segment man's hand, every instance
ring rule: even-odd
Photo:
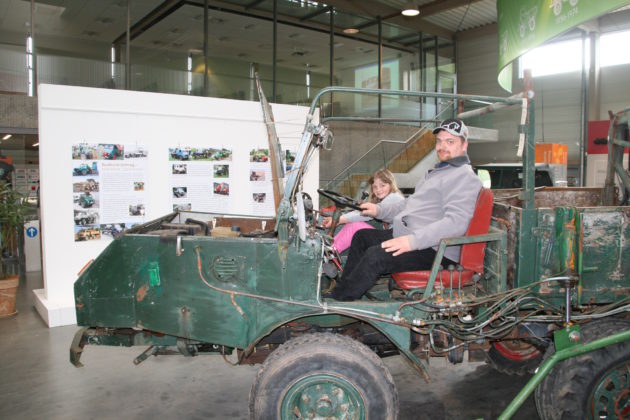
[[[360,205],[361,209],[362,209],[361,214],[363,216],[376,217],[378,209],[377,205],[373,203],[367,202],[369,203],[364,203]]]
[[[402,237],[397,237],[387,241],[382,242],[381,247],[387,252],[393,252],[393,256],[397,256],[402,254],[411,250],[410,242],[408,236],[400,236]]]

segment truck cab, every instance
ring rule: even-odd
[[[522,163],[487,163],[473,166],[475,171],[484,183],[484,187],[495,189],[499,189],[522,188],[523,184],[523,167]],[[535,187],[550,187],[555,186],[554,181],[554,174],[548,164],[536,164],[534,177],[535,181]]]

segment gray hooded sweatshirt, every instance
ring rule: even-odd
[[[377,213],[377,217],[384,220],[393,219],[393,237],[408,236],[412,250],[418,250],[432,247],[436,250],[440,239],[465,235],[474,211],[478,195],[482,187],[482,183],[472,169],[468,157],[464,155],[440,163],[435,168],[428,171],[424,179],[420,180],[415,188],[415,192],[404,200],[392,203],[379,203]],[[455,261],[459,261],[460,251],[461,246],[449,246],[445,252],[445,257]]]

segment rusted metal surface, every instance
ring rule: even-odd
[[[591,207],[601,206],[603,202],[604,192],[603,188],[588,187],[582,188],[545,187],[535,191],[535,207],[537,208],[562,206]],[[522,200],[520,196],[521,189],[502,189],[500,190],[493,190],[495,197],[495,202],[498,202],[517,207],[522,207]]]
[[[602,206],[603,188],[547,188],[536,191],[537,226],[523,226],[523,209],[518,206],[521,202],[516,190],[497,190],[495,194],[496,200],[493,212],[493,223],[508,233],[508,279],[508,285],[515,287],[524,285],[543,278],[561,275],[571,275],[579,278],[578,286],[573,293],[575,303],[580,304],[591,302],[603,303],[618,300],[625,292],[626,286],[630,279],[630,245],[627,240],[630,235],[630,207]],[[536,267],[534,279],[515,278],[518,272],[518,232],[522,230],[536,238],[536,260],[522,262]],[[559,299],[564,289],[553,283],[539,286],[539,293]]]
[[[148,284],[144,283],[141,287],[140,286],[136,294],[136,299],[138,302],[142,302],[146,296],[147,293],[149,288]]]

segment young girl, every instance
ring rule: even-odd
[[[370,187],[370,192],[369,201],[373,203],[400,201],[404,199],[397,186],[393,174],[387,169],[376,171],[369,180]],[[371,229],[375,228],[366,222],[372,219],[371,217],[361,216],[358,209],[340,216],[339,225],[344,224],[343,228],[335,235],[333,243],[334,248],[340,253],[347,249],[350,246],[352,238],[355,232],[362,229]],[[332,217],[326,217],[322,223],[325,228],[330,227],[332,223]],[[391,224],[392,220],[383,220],[384,223]]]

